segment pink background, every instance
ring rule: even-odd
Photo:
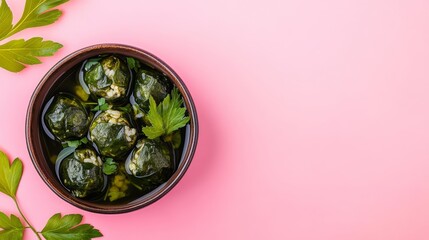
[[[18,74],[12,74],[0,69],[0,149],[7,151],[10,157],[21,157],[26,168],[18,194],[23,210],[38,229],[42,229],[47,219],[56,212],[84,214],[84,220],[100,229],[107,239],[258,239],[339,240],[429,240],[429,13],[429,2],[425,0],[305,0],[301,1],[279,0],[254,1],[242,0],[178,1],[74,0],[62,6],[65,14],[56,24],[23,32],[16,36],[27,38],[37,35],[62,43],[64,47],[53,57],[43,59],[43,65],[33,66]],[[124,43],[148,50],[167,62],[184,79],[196,102],[200,123],[200,140],[193,163],[180,183],[165,197],[149,207],[124,215],[99,215],[80,210],[60,200],[41,180],[33,167],[27,152],[24,133],[25,114],[30,96],[43,75],[61,58],[85,46],[106,42]],[[0,211],[17,214],[12,201],[1,194]],[[25,1],[9,0],[17,20]],[[28,230],[26,239],[35,239]]]

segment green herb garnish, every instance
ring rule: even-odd
[[[87,136],[83,138],[78,140],[67,141],[63,143],[63,147],[72,147],[76,148],[82,144],[87,144],[88,142]]]
[[[141,68],[140,61],[137,60],[131,57],[126,57],[128,67],[132,70],[138,71]]]
[[[42,240],[40,234],[47,240],[69,239],[70,240],[88,240],[103,236],[98,229],[95,229],[91,224],[80,224],[82,220],[82,215],[76,214],[64,215],[62,218],[60,213],[56,214],[49,219],[46,225],[41,232],[38,232],[29,222],[21,210],[17,200],[16,194],[23,172],[23,165],[21,160],[17,157],[11,165],[9,159],[1,150],[0,153],[0,191],[13,199],[23,220],[28,226],[24,226],[19,218],[13,214],[9,217],[4,213],[0,211],[0,239],[17,240],[22,240],[25,228],[30,228],[38,238],[36,239]]]
[[[99,98],[98,101],[98,105],[92,109],[90,110],[95,111],[105,111],[109,109],[109,107],[108,102],[107,104],[105,98]]]
[[[150,139],[154,139],[164,135],[168,135],[177,130],[183,127],[187,124],[190,119],[189,116],[185,116],[186,112],[186,107],[182,107],[183,103],[183,99],[180,94],[177,88],[174,88],[171,92],[171,94],[168,94],[161,103],[157,106],[155,101],[151,95],[149,99],[150,102],[149,111],[147,115],[147,120],[150,122],[151,126],[143,127],[143,133]]]
[[[14,26],[12,23],[13,15],[5,0],[1,0],[0,13],[0,41],[9,37],[25,29],[30,28],[48,25],[54,23],[61,16],[62,12],[59,10],[54,8],[68,1],[69,0],[27,0],[25,6],[24,11],[19,21]],[[0,67],[12,72],[18,72],[24,69],[26,65],[40,64],[41,62],[37,57],[52,56],[62,45],[52,41],[45,41],[40,37],[34,37],[28,40],[21,39],[10,41],[0,46]]]
[[[128,113],[132,113],[133,109],[131,105],[132,104],[126,104],[128,105],[117,107],[115,107],[115,109]]]
[[[85,137],[79,140],[67,141],[63,143],[62,142],[63,149],[59,152],[55,161],[55,162],[58,161],[62,160],[66,157],[73,153],[80,145],[89,143],[88,142],[88,139]]]
[[[104,174],[109,175],[116,173],[116,172],[118,168],[118,163],[117,163],[111,158],[106,158],[104,163],[103,164],[103,172]]]

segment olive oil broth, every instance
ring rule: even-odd
[[[52,103],[53,98],[59,93],[64,93],[73,95],[82,102],[87,112],[93,115],[92,120],[100,113],[98,112],[95,113],[90,110],[97,105],[97,98],[90,94],[88,99],[84,99],[76,93],[83,90],[81,85],[83,68],[87,60],[66,71],[63,75],[51,89],[46,98],[42,114],[40,117],[42,126],[40,135],[42,136],[42,147],[45,159],[49,162],[50,168],[62,186],[67,189],[59,178],[59,171],[56,167],[58,154],[63,148],[63,144],[55,138],[46,125],[45,120],[45,115],[49,107]],[[107,190],[114,178],[115,174],[108,176],[103,174],[108,179],[101,194],[86,196],[85,200],[93,202],[111,205],[126,203],[131,202],[149,193],[155,189],[165,184],[165,182],[158,186],[142,187],[136,184],[140,179],[125,173],[126,178],[130,181],[129,187],[127,191],[128,195],[124,197],[111,202],[107,197]],[[189,123],[186,126],[178,130],[181,137],[181,141],[180,146],[172,151],[173,155],[174,167],[173,174],[182,160],[182,152],[186,148],[189,141],[190,128]],[[127,91],[127,100],[115,104],[123,107],[130,103],[135,104],[133,93],[135,82],[134,72],[129,69],[131,77],[129,87]],[[143,126],[141,122],[134,119],[133,112],[130,112],[128,117],[132,126],[137,130],[138,134],[137,140],[146,138],[141,131]],[[119,157],[113,159],[119,164],[118,169],[124,169],[126,160],[135,147]],[[93,142],[89,141],[86,145],[95,149],[100,156],[101,155],[97,147]],[[125,57],[120,55],[113,55],[121,59],[125,61]],[[154,68],[141,62],[139,63],[149,68]],[[175,85],[169,80],[172,86]]]

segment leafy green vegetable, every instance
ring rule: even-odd
[[[94,111],[105,111],[109,109],[109,104],[107,103],[106,102],[105,98],[99,98],[98,101],[98,105],[91,110]]]
[[[134,176],[140,179],[139,181],[142,187],[154,187],[160,184],[165,181],[170,177],[173,172],[174,166],[174,158],[171,149],[167,144],[159,140],[141,139],[137,145],[134,149],[131,155],[130,161],[127,161],[125,168]]]
[[[88,143],[88,139],[85,137],[81,139],[80,138],[80,142],[84,144],[87,144]]]
[[[139,70],[141,66],[139,61],[131,57],[127,57],[126,59],[127,61],[128,67],[132,70],[138,71]]]
[[[79,140],[67,141],[63,144],[63,147],[72,147],[76,148],[82,144],[86,144],[88,143],[88,139],[85,137]]]
[[[131,74],[129,68],[123,60],[114,55],[111,55],[106,57],[100,58],[89,59],[84,68],[82,81],[80,80],[81,85],[86,86],[92,95],[99,98],[105,98],[105,101],[111,102],[116,101],[121,101],[126,99],[131,79]]]
[[[0,239],[17,240],[23,240],[24,228],[30,228],[39,240],[41,240],[40,233],[48,240],[57,240],[61,239],[74,240],[87,240],[103,236],[100,232],[91,225],[87,224],[80,224],[82,220],[82,215],[77,214],[65,215],[62,219],[59,213],[50,218],[42,232],[39,232],[32,226],[24,215],[19,206],[16,196],[16,192],[22,176],[23,168],[22,161],[17,157],[10,166],[9,159],[6,154],[0,151],[0,191],[13,199],[22,218],[28,226],[23,225],[19,218],[14,215],[8,216],[2,212],[0,212]]]
[[[89,133],[89,138],[96,146],[101,155],[114,158],[122,156],[132,149],[137,139],[137,130],[132,125],[127,113],[120,111],[110,109],[99,114],[93,121],[90,126]]]
[[[24,227],[19,219],[19,218],[12,214],[10,218],[5,214],[2,212],[0,212],[0,229],[2,229],[0,232],[0,239],[17,240],[21,240],[23,237]]]
[[[155,101],[151,95],[150,97],[150,109],[147,118],[151,125],[147,127],[143,127],[143,132],[148,138],[153,139],[154,139],[166,133],[163,121],[164,122],[163,118],[159,112]]]
[[[155,101],[151,95],[150,100],[149,112],[147,116],[148,121],[150,122],[151,126],[143,127],[143,133],[150,139],[154,139],[163,135],[167,135],[183,127],[187,124],[190,119],[188,115],[185,118],[186,111],[186,107],[181,107],[183,104],[183,99],[180,94],[177,88],[174,88],[170,94],[165,97],[163,101],[157,106]]]
[[[0,41],[9,37],[16,33],[28,28],[43,26],[48,25],[56,21],[61,16],[62,12],[59,10],[53,8],[68,1],[69,0],[27,0],[25,6],[23,14],[18,22],[14,26],[12,23],[13,19],[13,15],[8,5],[5,0],[1,0],[0,13]],[[0,46],[0,67],[12,72],[19,72],[25,68],[24,64],[32,65],[42,63],[37,57],[52,56],[62,45],[58,43],[50,41],[43,41],[43,39],[39,37],[35,37],[26,41],[25,39],[13,40],[8,42]]]
[[[117,163],[111,158],[106,158],[104,163],[103,164],[103,172],[104,174],[109,175],[116,173],[116,172],[118,168],[118,163]]]
[[[77,139],[84,137],[87,133],[88,127],[92,119],[92,115],[85,108],[80,100],[72,95],[65,93],[57,93],[53,98],[52,104],[50,104],[45,114],[44,119],[49,131],[55,136],[55,138],[61,142]]]
[[[103,237],[99,230],[95,229],[92,225],[88,224],[83,224],[79,225],[82,220],[82,215],[76,214],[64,215],[62,218],[60,213],[57,213],[49,219],[46,225],[43,229],[41,233],[48,240],[61,240],[65,239],[74,240],[89,240],[93,238]]]
[[[154,100],[158,104],[170,93],[172,88],[171,83],[165,75],[159,71],[155,69],[151,69],[147,67],[146,68],[142,68],[135,72],[135,84],[133,92],[134,99],[143,112],[148,113],[149,109],[150,102],[149,101],[150,95]]]
[[[16,33],[28,28],[37,27],[48,25],[53,23],[61,16],[62,12],[56,9],[51,11],[51,9],[68,1],[69,0],[27,0],[25,6],[23,14],[18,22],[12,27],[12,14],[9,8],[4,0],[2,0],[2,6],[1,10],[6,13],[8,17],[0,22],[0,29],[6,28],[7,30],[2,30],[3,35],[0,35],[0,41]],[[0,12],[1,15],[3,12]]]
[[[80,144],[80,140],[74,140],[72,141],[67,141],[61,145],[63,145],[63,147],[75,147],[75,148],[79,146]]]
[[[78,147],[74,152],[75,153],[69,155],[60,162],[56,162],[59,164],[59,177],[64,186],[76,197],[82,198],[99,193],[103,190],[105,179],[102,172],[102,161],[94,149],[86,147],[82,148]]]
[[[2,0],[0,8],[0,39],[1,39],[9,33],[12,28],[12,24],[13,16],[11,11],[5,0]]]
[[[126,104],[128,105],[117,107],[115,107],[115,109],[128,113],[132,113],[133,111],[132,106],[130,104]]]
[[[13,40],[7,43],[0,46],[0,67],[12,72],[19,72],[25,68],[24,64],[32,65],[36,64],[40,64],[42,62],[36,57],[51,56],[63,45],[52,41],[43,41],[43,39],[39,37],[35,37],[26,41],[22,39],[18,40]]]
[[[23,170],[23,166],[21,160],[17,158],[15,159],[11,165],[9,165],[9,160],[7,156],[2,152],[0,150],[0,192],[1,192],[13,198],[17,197],[16,196],[16,192],[21,179]]]

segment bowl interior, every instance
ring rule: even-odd
[[[53,191],[60,197],[73,205],[85,210],[98,213],[122,213],[132,211],[148,205],[159,199],[175,186],[187,169],[193,157],[196,147],[198,135],[198,127],[197,116],[195,106],[188,90],[183,82],[177,74],[165,63],[153,55],[143,50],[129,46],[117,44],[100,44],[79,50],[71,54],[56,64],[43,78],[35,90],[29,104],[26,121],[26,134],[27,146],[34,165],[39,174],[52,191]],[[135,58],[148,65],[166,74],[182,94],[190,119],[189,125],[186,128],[186,138],[184,141],[183,153],[176,171],[172,175],[169,180],[158,187],[154,190],[133,201],[119,204],[101,204],[74,197],[63,187],[57,178],[49,163],[49,158],[43,149],[43,131],[41,121],[44,104],[51,98],[68,75],[73,74],[76,68],[80,66],[84,60],[101,54],[118,54]]]

